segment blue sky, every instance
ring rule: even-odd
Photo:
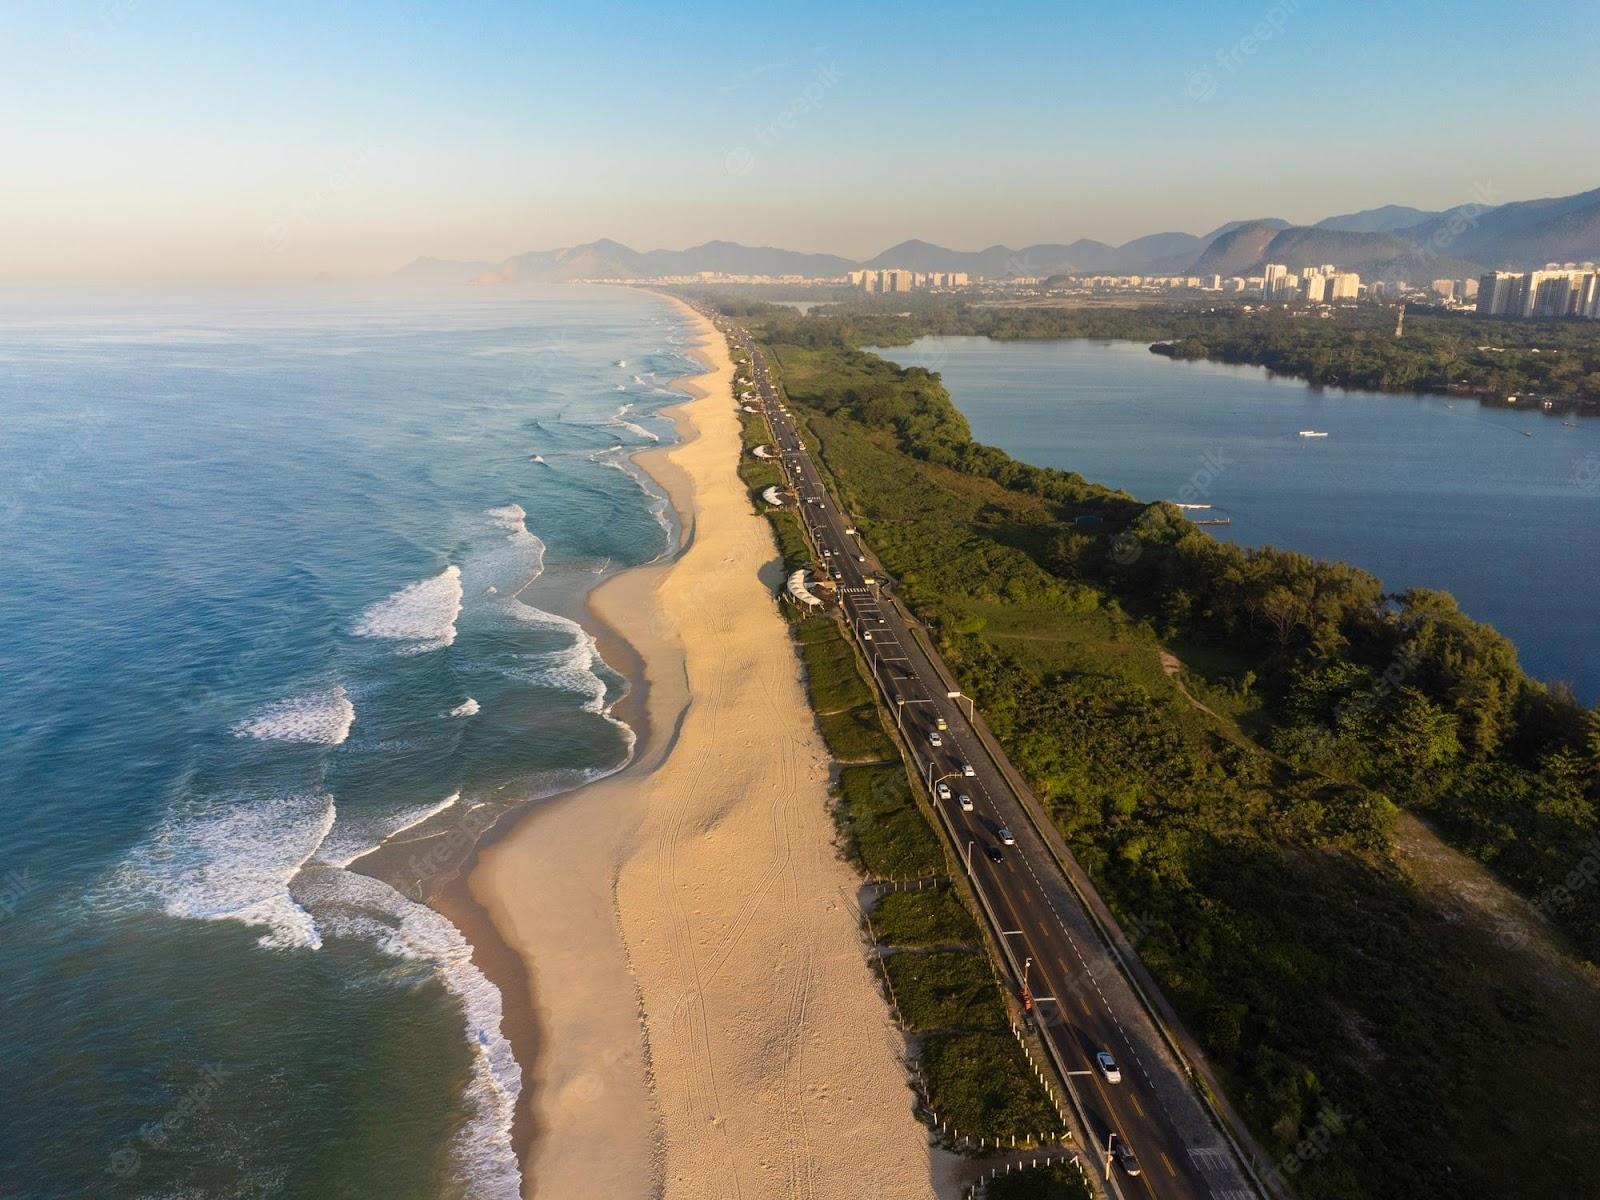
[[[102,0],[0,7],[0,146],[8,180],[0,201],[0,278],[108,275],[278,276],[383,272],[418,254],[484,258],[609,236],[642,248],[723,238],[864,256],[909,235],[965,247],[1093,237],[1113,242],[1168,228],[1202,232],[1227,219],[1274,214],[1297,222],[1391,201],[1440,208],[1486,194],[1504,200],[1600,186],[1600,3],[1291,0],[1184,4],[932,4],[648,5],[205,4]]]

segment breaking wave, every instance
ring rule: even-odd
[[[233,727],[235,736],[266,740],[337,746],[346,740],[355,718],[355,708],[341,685],[330,690],[286,699],[269,705]]]
[[[402,642],[402,653],[420,653],[443,648],[452,644],[456,636],[456,621],[461,611],[463,594],[460,568],[450,564],[438,575],[407,585],[386,598],[369,606],[357,620],[354,630],[358,635]]]

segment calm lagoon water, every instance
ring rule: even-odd
[[[495,811],[618,768],[631,751],[632,733],[607,713],[623,687],[579,625],[540,606],[666,550],[673,534],[666,504],[625,457],[669,433],[656,410],[678,398],[663,382],[692,370],[682,319],[659,300],[613,288],[539,294],[465,293],[443,300],[367,297],[326,289],[313,293],[154,297],[0,295],[0,624],[0,780],[7,816],[0,876],[6,1117],[0,1124],[0,1192],[15,1197],[515,1197],[519,1189],[506,1131],[522,1075],[500,1032],[500,1002],[451,924],[391,886],[344,868],[380,842],[441,834],[404,865],[410,879],[448,862]]]
[[[1032,464],[1069,469],[1147,500],[1178,499],[1186,484],[1202,485],[1196,500],[1233,523],[1209,531],[1247,545],[1271,545],[1358,564],[1379,576],[1391,591],[1416,586],[1450,591],[1469,615],[1492,624],[1515,642],[1525,667],[1538,678],[1569,681],[1588,703],[1600,698],[1600,421],[1480,406],[1471,400],[1315,389],[1252,367],[1173,362],[1131,342],[994,342],[984,338],[940,337],[875,351],[896,363],[938,371],[977,438]],[[1325,431],[1327,438],[1301,439],[1300,430]]]

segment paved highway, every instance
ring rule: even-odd
[[[1142,1197],[1253,1200],[1259,1195],[1109,949],[988,746],[968,719],[965,698],[952,696],[944,680],[953,678],[915,633],[905,612],[875,584],[884,577],[827,489],[771,381],[762,353],[740,327],[721,321],[730,340],[751,356],[756,396],[740,402],[759,406],[769,422],[792,495],[822,566],[840,588],[841,608],[872,670],[1001,944],[1020,997],[1025,973],[1036,1029],[1066,1080],[1088,1165],[1104,1178],[1106,1145],[1113,1135],[1131,1147],[1141,1168],[1137,1176],[1116,1165],[1105,1187],[1120,1200]],[[1122,1080],[1113,1084],[1097,1066],[1095,1055],[1104,1050],[1115,1058]]]

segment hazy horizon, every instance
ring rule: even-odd
[[[792,13],[705,6],[690,17],[621,5],[542,15],[498,5],[468,13],[420,8],[400,16],[360,3],[331,16],[293,7],[242,13],[117,1],[62,9],[28,4],[0,18],[0,94],[19,115],[4,137],[13,184],[0,199],[0,280],[262,279],[384,275],[417,256],[487,260],[609,237],[643,251],[720,239],[863,259],[912,236],[961,249],[1093,239],[1115,244],[1164,230],[1202,233],[1228,220],[1270,216],[1307,224],[1333,214],[1394,203],[1435,210],[1489,196],[1497,203],[1593,188],[1600,129],[1589,119],[1600,85],[1575,74],[1562,97],[1483,84],[1495,70],[1541,59],[1554,44],[1578,59],[1600,45],[1592,7],[1419,4],[1380,11],[1280,0],[1146,14],[1090,8],[969,12],[902,7],[865,11],[823,5]]]

